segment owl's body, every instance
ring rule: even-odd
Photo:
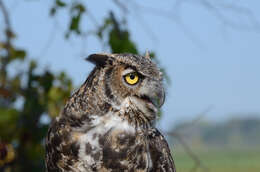
[[[48,172],[70,171],[77,172],[108,171],[165,171],[174,172],[175,168],[168,145],[164,138],[154,126],[158,107],[162,105],[164,101],[164,93],[161,81],[161,73],[150,59],[140,56],[128,54],[94,54],[87,59],[97,65],[91,73],[86,81],[77,92],[74,93],[67,103],[59,117],[56,118],[49,129],[46,141],[46,167]]]

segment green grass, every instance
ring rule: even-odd
[[[256,150],[256,149],[252,150],[248,149],[238,149],[232,150],[224,149],[193,149],[194,153],[198,156],[204,165],[205,166],[209,169],[209,172],[260,172],[260,149]],[[190,170],[194,167],[194,163],[190,157],[182,150],[181,151],[180,148],[173,150],[173,154],[175,162],[175,164],[177,168],[177,172],[190,172]],[[203,169],[198,169],[197,172],[203,172]]]

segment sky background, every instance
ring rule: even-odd
[[[248,8],[257,21],[249,22],[253,19],[243,16],[247,11],[242,9],[240,14],[228,11],[223,11],[227,19],[244,24],[237,28],[227,27],[219,17],[217,13],[210,11],[197,3],[185,3],[176,9],[172,8],[175,1],[167,0],[163,1],[143,0],[141,5],[146,7],[140,9],[129,3],[131,9],[128,15],[128,24],[132,39],[141,51],[150,50],[155,51],[161,64],[166,70],[171,80],[171,84],[167,88],[166,102],[163,107],[164,116],[159,125],[163,128],[168,128],[179,122],[193,119],[200,113],[211,107],[204,119],[214,121],[221,121],[235,117],[260,116],[260,25],[256,24],[260,21],[260,1],[254,0],[243,2],[238,0],[236,4]],[[37,59],[42,69],[50,69],[57,72],[65,70],[73,80],[75,85],[78,86],[83,83],[93,66],[83,60],[87,55],[104,51],[99,41],[94,37],[83,40],[72,36],[69,42],[64,40],[64,31],[68,24],[68,17],[65,12],[60,12],[54,20],[49,17],[49,10],[52,4],[52,0],[29,0],[25,1],[13,0],[4,0],[10,10],[12,9],[10,14],[12,27],[18,36],[15,42],[17,46],[29,50],[29,58]],[[87,8],[95,17],[98,24],[102,23],[104,17],[108,15],[109,10],[115,10],[117,16],[122,16],[123,12],[110,1],[94,0],[96,1],[87,1]],[[84,17],[83,27],[87,29],[96,28],[90,17]],[[15,70],[22,70],[23,66],[14,65]],[[166,13],[162,12],[167,10],[170,14]]]

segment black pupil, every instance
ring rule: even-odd
[[[135,77],[135,75],[134,74],[130,74],[130,78],[132,81]]]

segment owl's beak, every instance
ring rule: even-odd
[[[165,94],[164,89],[163,89],[156,91],[155,96],[152,96],[151,99],[152,103],[158,108],[159,108],[164,104],[165,100]]]
[[[163,89],[159,89],[155,91],[151,94],[147,95],[142,95],[141,98],[142,99],[147,102],[151,104],[157,108],[159,108],[164,104],[165,98],[165,93]]]

